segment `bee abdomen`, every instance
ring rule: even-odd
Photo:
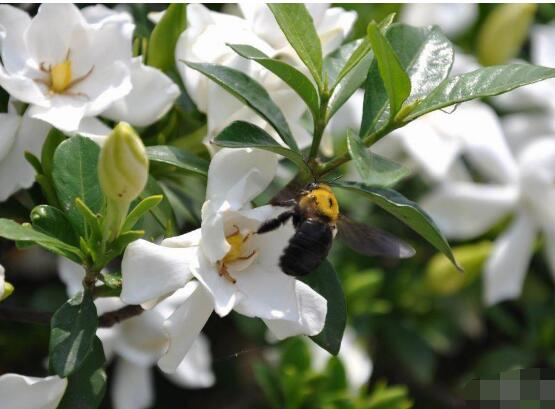
[[[331,229],[328,224],[309,220],[307,220],[300,224],[294,235],[290,240],[289,243],[280,259],[280,266],[284,273],[295,276],[306,275],[316,269],[327,256],[331,247],[333,238]]]

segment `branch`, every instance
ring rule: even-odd
[[[53,314],[48,312],[43,312],[35,311],[23,308],[0,306],[0,321],[7,321],[40,325],[49,326]],[[117,310],[103,314],[99,318],[99,328],[106,328],[111,327],[120,322],[138,315],[144,311],[142,307],[138,305],[129,305]]]

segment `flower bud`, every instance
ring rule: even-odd
[[[115,202],[128,204],[136,198],[143,190],[147,181],[149,163],[144,146],[140,138],[133,128],[128,124],[124,122],[120,122],[108,137],[103,146],[100,155],[98,168],[100,185],[107,198]]]
[[[0,265],[0,301],[2,301],[9,297],[13,292],[14,290],[14,286],[7,282],[5,282],[4,275],[5,271],[4,267]]]

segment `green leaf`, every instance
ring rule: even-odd
[[[327,313],[325,321],[325,326],[321,333],[310,338],[317,344],[333,355],[338,355],[346,323],[346,306],[343,292],[340,281],[334,268],[326,259],[318,269],[308,275],[301,278],[303,282],[307,284],[321,295],[327,300]]]
[[[451,43],[437,27],[425,28],[418,28],[402,24],[394,24],[386,34],[387,39],[395,51],[401,65],[408,74],[411,81],[411,92],[404,105],[406,105],[424,97],[436,88],[448,75],[451,69],[454,57],[454,51]],[[388,100],[388,95],[379,74],[378,64],[374,62],[370,68],[365,88],[365,98],[363,108],[363,116],[360,134],[362,138],[373,132],[382,128],[390,120],[390,114]]]
[[[163,199],[163,195],[154,195],[145,198],[133,208],[133,209],[128,215],[121,230],[124,232],[133,228],[140,218],[147,212],[158,205]]]
[[[57,148],[61,143],[67,139],[64,133],[53,127],[49,132],[45,141],[42,148],[41,155],[41,164],[43,171],[44,175],[49,175],[52,173],[54,165],[54,155]]]
[[[30,225],[21,225],[12,220],[6,219],[0,219],[0,236],[13,241],[30,242],[35,243],[54,253],[68,258],[80,264],[82,257],[81,251],[77,248],[33,229]]]
[[[105,356],[102,343],[98,337],[95,337],[91,349],[81,367],[68,378],[68,386],[62,400],[57,409],[95,409],[99,408],[106,390],[107,377],[103,367],[105,362]]]
[[[247,122],[241,121],[235,121],[218,134],[213,142],[219,146],[231,148],[243,148],[252,147],[273,152],[283,156],[291,160],[304,173],[310,174],[310,170],[304,161],[303,157],[297,152],[289,149],[281,145],[265,131],[257,126]]]
[[[502,94],[519,87],[555,77],[555,69],[527,64],[509,64],[482,68],[471,72],[452,77],[444,81],[416,106],[414,110],[406,117],[406,121],[410,121],[422,115],[445,107],[469,100]]]
[[[30,218],[32,223],[33,229],[60,240],[70,245],[78,246],[78,238],[64,213],[55,207],[47,205],[38,205],[31,211]]]
[[[311,111],[313,117],[316,118],[319,111],[319,99],[317,91],[310,80],[304,74],[294,67],[282,61],[275,59],[269,57],[259,50],[249,45],[238,45],[228,44],[236,53],[245,58],[255,61],[276,75],[291,87],[303,100]]]
[[[257,361],[253,362],[253,372],[256,381],[262,390],[272,409],[279,409],[284,407],[282,395],[279,385],[280,384],[279,379],[272,368],[265,364]]]
[[[284,142],[292,149],[297,151],[299,150],[284,116],[278,106],[273,102],[265,88],[256,81],[240,71],[226,67],[214,64],[206,64],[185,62],[189,67],[198,71],[210,78],[238,99],[247,105],[269,122],[278,133]]]
[[[322,84],[321,80],[323,60],[320,40],[311,15],[303,4],[299,3],[277,4],[267,4],[286,38],[310,72],[319,86]]]
[[[347,137],[348,150],[352,159],[363,182],[368,185],[372,186],[391,187],[410,174],[409,169],[403,166],[389,160],[368,150],[360,138],[349,131]]]
[[[334,182],[333,186],[349,190],[364,195],[374,203],[404,223],[425,239],[438,250],[447,256],[452,263],[460,270],[462,270],[455,259],[451,249],[447,241],[433,221],[417,204],[409,200],[396,191],[388,189],[367,186],[363,183],[345,181],[343,182]]]
[[[146,148],[147,155],[150,161],[164,164],[174,166],[178,169],[187,173],[199,175],[203,176],[207,176],[208,168],[208,162],[204,159],[175,147],[163,145],[159,145],[157,146],[150,146]]]
[[[155,67],[163,71],[171,71],[175,66],[175,48],[179,37],[186,27],[187,20],[186,15],[186,4],[182,3],[170,4],[159,22],[154,28],[149,40],[147,58],[146,60],[148,65]]]
[[[59,200],[71,223],[81,236],[86,236],[86,231],[83,217],[75,205],[75,199],[79,198],[95,213],[99,213],[105,201],[99,184],[97,167],[100,148],[96,143],[85,137],[75,136],[61,143],[54,154],[53,173],[53,179]]]
[[[154,195],[163,195],[163,199],[157,206],[150,209],[150,213],[162,228],[166,237],[176,236],[177,232],[177,225],[174,212],[172,207],[164,193],[164,191],[155,178],[149,176],[146,187],[145,188],[139,197],[142,200]]]
[[[84,362],[92,346],[98,323],[97,311],[90,293],[88,291],[79,293],[60,307],[53,316],[51,322],[51,326],[49,352],[49,358],[50,366],[53,372],[61,377],[67,377],[76,371]]]
[[[409,77],[402,66],[395,52],[387,40],[380,31],[376,23],[373,22],[368,25],[368,38],[371,44],[377,64],[379,72],[389,99],[390,115],[390,119],[393,119],[411,92],[411,82]]]

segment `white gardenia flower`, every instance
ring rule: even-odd
[[[486,232],[505,216],[512,215],[513,219],[508,229],[496,239],[494,248],[485,266],[484,285],[484,297],[486,304],[491,305],[503,300],[517,298],[520,294],[530,259],[534,251],[534,241],[541,230],[545,239],[545,252],[552,272],[555,279],[555,211],[552,205],[555,198],[555,138],[549,137],[535,140],[523,149],[518,156],[510,161],[500,157],[482,161],[490,168],[488,173],[478,169],[490,183],[476,183],[470,180],[454,181],[447,181],[423,199],[421,203],[448,238],[457,239],[471,239]],[[505,180],[492,178],[495,175],[505,175]]]
[[[202,224],[200,229],[180,236],[166,239],[159,245],[142,240],[135,241],[126,248],[122,263],[123,287],[121,297],[128,304],[143,304],[162,299],[176,290],[184,288],[188,295],[185,301],[165,323],[170,339],[170,348],[158,364],[164,371],[173,372],[214,310],[221,318],[234,310],[246,316],[261,318],[278,339],[296,335],[316,335],[323,329],[327,310],[327,300],[304,283],[284,274],[278,266],[278,260],[293,233],[291,224],[265,234],[255,234],[260,224],[284,210],[272,206],[250,207],[250,201],[265,190],[276,174],[277,156],[265,151],[249,149],[221,149],[213,158],[209,169],[206,199],[202,209]]]
[[[210,140],[233,121],[242,120],[261,126],[277,138],[277,134],[272,129],[263,119],[215,83],[196,71],[187,67],[182,61],[213,63],[240,70],[260,83],[268,92],[273,100],[282,111],[300,148],[310,145],[310,135],[302,125],[301,119],[307,110],[305,104],[291,88],[273,74],[255,62],[244,59],[235,53],[227,44],[248,44],[260,50],[270,57],[286,59],[306,72],[298,58],[287,44],[267,5],[250,3],[240,6],[245,18],[211,11],[199,4],[188,5],[188,27],[181,35],[176,47],[176,63],[188,92],[200,111],[207,113],[207,139]],[[339,46],[352,26],[356,15],[339,8],[327,9],[328,5],[309,5],[309,10],[313,16],[326,53],[333,51]]]
[[[93,6],[80,10],[72,4],[42,4],[33,18],[18,8],[6,5],[0,5],[0,38],[2,43],[0,73],[0,84],[12,97],[30,105],[28,109],[30,118],[40,119],[66,132],[80,131],[82,119],[87,118],[91,121],[99,114],[115,120],[124,120],[138,126],[143,126],[153,122],[167,112],[178,95],[178,87],[160,71],[147,67],[132,57],[132,37],[134,25],[130,16],[126,13],[112,11],[102,6]],[[153,108],[145,110],[145,105]]]
[[[349,387],[355,395],[360,388],[368,384],[373,368],[373,363],[364,347],[358,341],[354,329],[348,326],[345,330],[343,338],[341,342],[341,347],[338,355],[344,367]],[[315,370],[319,372],[324,370],[331,356],[329,353],[313,342],[310,342],[309,346],[312,357],[312,365]]]
[[[11,373],[0,376],[0,407],[7,409],[56,409],[58,406],[65,392],[68,381],[57,376],[52,376],[44,378],[29,377]]]
[[[102,341],[107,359],[117,358],[115,369],[112,393],[112,403],[115,409],[146,409],[152,406],[155,400],[154,382],[152,368],[168,348],[169,339],[164,328],[164,322],[184,300],[185,291],[178,291],[155,307],[109,328],[99,328],[97,334]],[[193,342],[191,348],[177,368],[176,372],[165,375],[176,385],[187,388],[204,388],[212,386],[216,380],[210,366],[212,362],[209,341],[202,333]],[[73,295],[82,290],[82,280],[84,276],[84,269],[79,265],[64,258],[59,258],[59,276],[65,284],[69,295]],[[96,298],[95,303],[99,315],[125,306],[118,297]]]
[[[430,3],[426,4],[420,3],[406,3],[403,6],[400,16],[400,20],[405,23],[416,26],[438,25],[445,34],[453,37],[463,33],[467,29],[477,20],[478,14],[478,5],[470,3]]]
[[[18,190],[31,187],[35,180],[35,170],[27,161],[24,156],[25,151],[40,157],[41,148],[50,128],[45,122],[38,120],[32,119],[27,111],[23,116],[19,115],[11,102],[8,105],[8,112],[4,113],[0,113],[0,201],[4,201]]]
[[[5,269],[1,264],[0,267],[0,300],[1,300],[4,294],[5,278]]]

